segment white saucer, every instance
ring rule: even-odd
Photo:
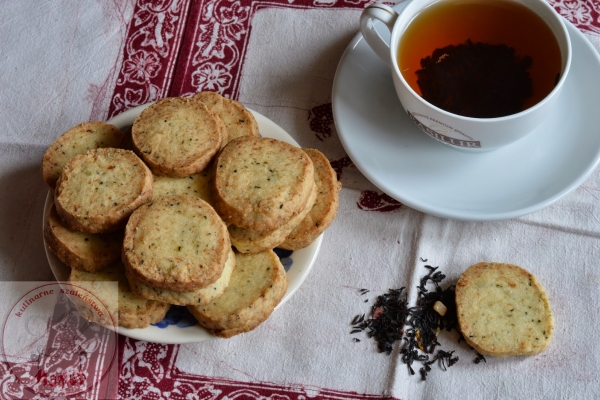
[[[389,69],[374,53],[359,34],[350,42],[339,64],[334,81],[332,100],[334,119],[339,136],[347,153],[359,170],[377,187],[405,205],[432,215],[461,220],[483,221],[509,219],[532,213],[548,206],[579,186],[595,170],[600,158],[600,57],[585,36],[565,20],[572,41],[573,55],[571,70],[557,105],[556,112],[535,131],[520,141],[501,149],[484,153],[464,153],[448,147],[428,137],[418,129],[405,113],[396,95]],[[379,30],[382,37],[389,37],[389,33],[382,24]],[[393,7],[398,11],[404,7],[404,2]]]
[[[117,326],[117,332],[125,336],[140,340],[161,343],[177,344],[201,342],[217,338],[198,325],[192,316],[181,306],[177,307],[173,306],[163,321],[143,329],[129,329]],[[277,309],[289,299],[303,283],[314,263],[320,250],[323,236],[321,235],[310,245],[306,248],[294,251],[277,251],[286,270],[288,279],[288,288],[282,300],[276,308]],[[251,110],[257,121],[262,136],[277,139],[299,147],[298,143],[286,132],[276,124],[264,116]],[[125,111],[106,122],[113,124],[123,131],[127,130],[134,120],[150,103]],[[70,273],[70,268],[59,260],[45,245],[47,258],[52,271],[57,281],[67,281]],[[53,192],[49,191],[45,202],[43,219],[44,223],[54,201]]]

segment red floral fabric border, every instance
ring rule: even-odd
[[[256,1],[196,0],[181,1],[171,0],[156,1],[140,0],[136,5],[124,48],[123,61],[108,114],[109,118],[130,108],[168,96],[188,95],[207,90],[218,92],[231,98],[237,98],[240,74],[250,34],[252,17],[258,9],[273,7],[304,8],[363,8],[367,0],[299,0],[291,2],[284,0]]]

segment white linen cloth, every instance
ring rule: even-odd
[[[387,212],[358,208],[365,190],[377,191],[351,164],[340,173],[343,186],[337,218],[325,234],[321,252],[310,275],[294,296],[255,331],[232,338],[181,346],[174,365],[188,374],[245,382],[269,382],[277,385],[302,387],[307,397],[317,397],[325,389],[407,399],[444,399],[519,398],[542,399],[599,398],[600,332],[600,275],[598,271],[600,236],[600,174],[598,170],[578,189],[542,211],[516,219],[497,222],[461,222],[429,216],[403,206]],[[126,34],[136,1],[118,2],[27,1],[5,0],[0,15],[2,99],[0,103],[0,275],[1,280],[52,280],[52,275],[45,257],[42,240],[42,209],[47,191],[39,169],[44,150],[60,133],[83,121],[106,118],[121,63]],[[548,350],[534,357],[488,358],[486,363],[473,364],[475,353],[464,344],[457,344],[455,334],[440,333],[443,350],[455,350],[461,361],[444,372],[435,364],[426,382],[409,375],[396,350],[389,356],[377,352],[375,342],[364,335],[350,335],[352,317],[367,312],[375,297],[391,288],[407,287],[413,303],[420,278],[426,273],[425,264],[437,266],[447,275],[446,283],[455,282],[462,271],[478,261],[496,261],[517,264],[535,274],[547,290],[556,323],[554,337]],[[343,9],[343,5],[316,1],[311,8],[293,7],[265,7],[254,13],[240,81],[239,100],[277,123],[303,146],[320,149],[333,162],[346,156],[331,122],[332,135],[319,135],[309,127],[310,111],[331,102],[331,86],[339,58],[358,29],[359,9]],[[587,20],[586,37],[600,50],[599,22]],[[579,2],[580,9],[595,15],[600,11],[599,1]],[[556,6],[573,7],[572,3],[556,2]],[[361,296],[361,287],[371,291]]]

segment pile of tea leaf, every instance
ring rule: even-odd
[[[533,95],[532,81],[528,71],[533,62],[530,56],[519,57],[515,53],[515,49],[502,44],[473,43],[469,40],[463,44],[453,45],[435,49],[431,55],[421,60],[421,69],[417,71],[417,83],[424,99],[438,107],[455,114],[478,118],[493,118],[514,114],[522,111],[525,100]]]
[[[406,364],[411,375],[415,374],[413,367],[413,362],[419,362],[422,366],[419,370],[422,379],[425,380],[427,375],[431,370],[431,365],[438,362],[443,370],[455,364],[459,359],[453,351],[435,350],[440,344],[437,339],[437,333],[444,329],[448,331],[455,330],[459,332],[456,313],[454,284],[442,290],[440,284],[446,277],[435,267],[424,265],[430,271],[420,281],[417,303],[414,307],[409,307],[406,297],[405,287],[398,289],[391,289],[386,293],[377,297],[368,318],[364,314],[355,316],[351,323],[352,327],[351,334],[355,334],[365,331],[368,337],[375,339],[380,352],[390,355],[394,344],[398,341],[403,341],[400,351],[402,361]],[[435,290],[431,292],[426,287],[429,282],[433,283]],[[479,354],[474,361],[478,363],[486,360]],[[364,295],[370,290],[361,289],[359,294]],[[355,337],[353,341],[361,341]]]

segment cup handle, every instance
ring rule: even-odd
[[[373,50],[381,60],[391,67],[393,65],[390,53],[390,43],[383,40],[376,30],[372,20],[374,19],[383,22],[391,32],[397,19],[399,14],[389,6],[382,4],[374,4],[366,7],[362,13],[360,19],[360,29],[363,36],[367,43]]]

